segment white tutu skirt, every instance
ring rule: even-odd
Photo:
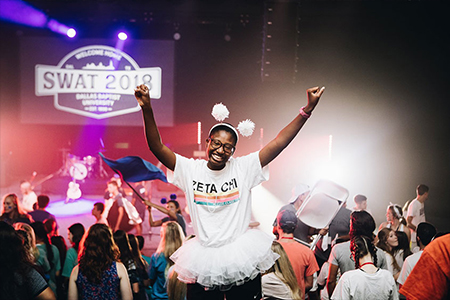
[[[255,278],[259,274],[269,269],[275,262],[280,255],[272,252],[271,247],[274,238],[259,230],[254,229],[250,229],[235,240],[229,243],[219,247],[206,247],[201,245],[200,241],[196,238],[189,240],[170,257],[175,263],[175,270],[178,274],[178,279],[186,283],[197,283],[205,287],[212,288],[228,289],[235,285],[240,285]]]

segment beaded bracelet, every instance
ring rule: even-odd
[[[300,110],[300,114],[303,118],[307,119],[312,115],[307,113],[304,111],[304,109],[306,107],[302,107]]]

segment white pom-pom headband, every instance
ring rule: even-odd
[[[392,207],[393,210],[396,215],[397,219],[401,219],[399,218],[402,217],[402,213],[401,213],[396,205],[391,202],[390,203],[389,207]]]
[[[216,128],[220,126],[224,126],[230,129],[235,133],[236,137],[236,144],[239,136],[238,131],[243,136],[248,137],[252,135],[255,128],[255,123],[248,119],[240,122],[237,127],[237,130],[231,124],[222,122],[229,116],[229,111],[224,104],[220,103],[214,105],[213,109],[211,114],[219,123],[212,126],[209,132],[209,137],[212,131]]]

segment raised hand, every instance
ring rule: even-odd
[[[325,87],[320,88],[318,87],[315,87],[307,89],[307,93],[308,103],[304,110],[305,112],[309,114],[313,111],[315,107],[318,103],[321,96],[325,89]]]
[[[141,85],[136,87],[135,92],[134,94],[136,99],[141,107],[146,106],[150,106],[150,99],[149,90],[147,86],[143,84]]]

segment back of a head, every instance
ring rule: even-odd
[[[82,239],[80,246],[80,251],[79,262],[80,270],[87,279],[91,282],[97,283],[100,282],[104,271],[110,266],[112,262],[117,260],[119,256],[119,251],[113,240],[111,228],[104,224],[94,224],[89,229]]]
[[[17,289],[17,278],[15,274],[25,277],[26,275],[24,266],[31,268],[32,264],[23,244],[21,238],[14,228],[5,222],[0,221],[0,295],[1,298],[8,299],[9,295],[13,295],[15,290]],[[18,272],[22,272],[22,274],[17,274]],[[13,299],[12,296],[9,299]]]
[[[25,253],[22,240],[13,227],[5,222],[0,221],[0,265],[2,266],[1,270],[5,267],[10,267],[14,264],[20,264],[22,258],[21,253]]]
[[[355,267],[357,270],[360,266],[359,261],[359,259],[369,254],[372,256],[372,259],[375,265],[377,264],[377,256],[375,247],[373,243],[373,238],[367,236],[361,235],[360,236],[356,236],[351,239],[350,248],[351,251],[354,256],[355,263]]]
[[[163,253],[167,259],[181,246],[185,237],[184,236],[181,226],[176,222],[174,221],[164,222],[161,229],[162,231],[162,236],[157,251],[159,253]]]
[[[139,246],[139,250],[143,251],[142,250],[145,244],[145,240],[143,236],[139,235],[137,236],[136,236]]]
[[[39,240],[43,241],[48,240],[47,233],[47,232],[43,223],[44,222],[33,222],[31,225],[35,233],[36,239]]]
[[[302,297],[296,297],[303,293],[303,291],[300,291],[294,270],[288,256],[280,243],[276,241],[273,241],[271,248],[273,252],[280,256],[275,263],[271,270],[273,270],[276,276],[278,277],[288,285],[291,290],[293,295],[295,295],[295,299],[302,299]]]
[[[51,218],[47,218],[49,219],[44,220],[43,225],[44,223],[44,227],[46,230],[47,234],[50,234],[55,232],[57,225],[55,220]]]
[[[288,257],[285,251],[280,243],[276,241],[273,241],[271,247],[272,251],[280,256],[277,260],[275,266],[274,264],[274,268],[275,272],[280,272],[278,273],[283,274],[283,270],[289,268],[289,265],[292,269],[292,266]]]
[[[55,235],[50,238],[50,240],[51,244],[58,248],[60,261],[61,266],[65,265],[64,264],[67,252],[67,246],[64,237],[57,235]]]
[[[432,241],[435,236],[437,232],[436,228],[431,223],[425,222],[423,222],[418,224],[417,229],[417,237],[419,238],[421,243],[425,246],[427,245]]]
[[[417,195],[421,196],[426,193],[429,192],[429,187],[427,185],[423,184],[419,184],[416,189]]]
[[[280,212],[279,212],[277,216],[277,223],[284,233],[290,234],[293,233],[297,226],[298,222],[297,216],[296,216],[295,212],[288,210],[284,210]]]
[[[23,242],[25,247],[29,252],[31,254],[35,254],[33,253],[36,247],[36,239],[35,234],[33,229],[30,225],[25,223],[18,222],[13,225],[15,230],[20,233],[23,233],[22,238],[23,236]]]
[[[132,253],[134,258],[139,260],[141,256],[138,244],[138,241],[135,235],[131,234],[128,234],[128,238]]]
[[[359,194],[358,194],[354,196],[354,201],[356,204],[360,204],[365,201],[367,201],[367,197],[363,195]]]
[[[355,211],[351,213],[351,218],[350,216],[351,221],[350,232],[350,238],[361,235],[369,237],[373,237],[373,233],[376,227],[375,221],[371,215],[371,214],[365,211]]]
[[[87,253],[87,251],[94,250],[95,255],[104,255],[108,256],[111,252],[111,251],[117,248],[113,240],[112,233],[111,229],[105,224],[97,223],[90,227],[87,233],[85,233],[80,243],[81,253],[85,253],[90,256],[93,253]]]
[[[127,260],[129,260],[133,259],[133,257],[130,243],[128,237],[127,233],[123,230],[118,230],[113,233],[113,237],[114,241],[118,247],[120,252],[120,258],[123,263],[127,266]]]
[[[39,195],[37,198],[38,207],[41,209],[43,209],[47,207],[49,203],[50,200],[48,196],[46,195]]]

